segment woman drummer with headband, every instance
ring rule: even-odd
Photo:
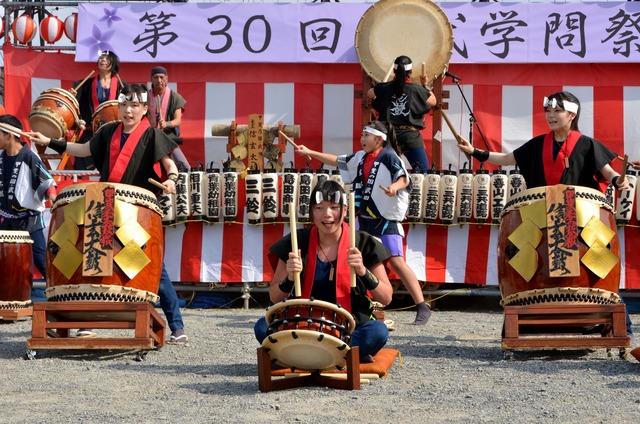
[[[114,52],[108,51],[101,51],[98,53],[97,66],[98,71],[97,75],[84,83],[77,89],[76,97],[79,104],[81,118],[87,125],[78,143],[85,143],[92,138],[93,134],[91,127],[92,117],[99,105],[109,100],[117,100],[120,93],[124,85],[119,76],[119,72],[120,62],[118,57]],[[74,165],[76,169],[93,169],[94,167],[91,158],[76,158]]]
[[[373,317],[372,299],[385,305],[391,301],[392,289],[382,262],[388,258],[386,250],[375,238],[364,232],[356,231],[356,248],[349,248],[349,226],[343,221],[346,214],[346,195],[341,185],[334,181],[328,180],[315,187],[311,194],[310,210],[313,224],[311,228],[297,230],[299,252],[291,252],[291,236],[287,235],[269,249],[278,259],[278,264],[269,288],[270,301],[276,303],[292,295],[294,273],[301,272],[302,298],[311,298],[337,304],[351,312],[356,322],[356,327],[351,336],[351,346],[359,346],[361,362],[373,362],[373,356],[385,345],[388,338],[388,331],[385,325]],[[254,330],[260,344],[267,336],[267,322],[263,316],[256,324]],[[356,287],[351,289],[350,276],[350,267],[356,269]]]
[[[415,274],[404,260],[403,240],[404,232],[401,223],[407,212],[409,197],[406,188],[409,184],[408,173],[395,149],[395,143],[392,136],[388,137],[387,128],[380,122],[376,121],[368,124],[364,127],[361,138],[362,150],[350,155],[336,155],[313,151],[302,145],[298,145],[296,153],[314,158],[328,165],[337,166],[344,181],[353,184],[356,197],[356,204],[360,229],[380,239],[391,255],[390,264],[398,275],[417,306],[417,313],[413,324],[420,325],[426,324],[431,314],[430,308],[424,301],[422,290]]]
[[[394,79],[390,82],[379,83],[368,91],[368,98],[373,101],[372,106],[378,114],[378,120],[392,124],[401,153],[405,155],[414,172],[426,173],[429,169],[429,164],[420,130],[424,129],[424,116],[430,109],[436,105],[436,98],[427,86],[427,78],[424,74],[420,76],[421,85],[410,82],[413,69],[412,60],[406,56],[398,56],[393,63]]]
[[[580,112],[580,103],[577,97],[568,91],[554,93],[543,99],[545,118],[550,130],[547,134],[538,135],[510,153],[494,152],[476,149],[465,139],[460,137],[458,146],[464,153],[469,154],[481,162],[487,161],[502,166],[517,165],[526,182],[528,189],[550,185],[563,184],[590,187],[604,192],[609,182],[617,189],[627,188],[629,183],[608,164],[618,156],[600,142],[580,133],[578,127]]]
[[[36,144],[47,146],[60,154],[65,153],[78,157],[91,157],[100,172],[100,181],[128,184],[157,192],[155,185],[149,182],[149,178],[157,181],[164,172],[168,178],[162,183],[165,192],[175,192],[175,183],[178,177],[178,169],[169,155],[177,145],[161,130],[151,127],[148,118],[148,92],[145,84],[131,84],[124,87],[118,98],[119,104],[119,122],[108,123],[85,144],[68,143],[64,140],[51,139],[38,132],[28,133]],[[159,289],[160,303],[172,333],[169,342],[178,343],[187,342],[177,294],[163,263]]]
[[[610,182],[617,190],[629,188],[629,182],[611,167],[610,162],[619,157],[600,142],[579,132],[578,123],[580,112],[580,103],[578,98],[570,92],[564,91],[554,93],[544,98],[542,105],[550,132],[534,137],[511,153],[486,151],[475,148],[463,137],[458,138],[458,146],[461,151],[472,156],[481,162],[487,161],[502,166],[517,165],[527,184],[527,188],[531,188],[561,184],[590,187],[604,192]],[[631,322],[627,311],[627,334],[632,335]],[[640,162],[632,162],[633,167],[640,167]]]

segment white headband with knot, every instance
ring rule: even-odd
[[[371,134],[376,136],[380,136],[382,139],[386,141],[387,139],[387,135],[383,132],[375,128],[368,126],[367,126],[363,128],[363,132]]]
[[[562,100],[562,108],[566,111],[571,112],[577,114],[579,107],[576,103],[566,100]],[[543,107],[545,108],[549,107],[554,108],[558,107],[558,103],[557,98],[549,99],[548,97],[544,97],[543,102]]]
[[[343,205],[346,204],[346,194],[338,191],[333,192],[333,197],[332,199],[330,195],[327,196],[330,198],[325,199],[322,194],[321,190],[317,190],[315,196],[316,204],[320,204],[322,201],[326,201],[338,204],[342,203]],[[341,199],[342,197],[342,202],[340,201]]]
[[[407,63],[409,64],[404,64],[403,67],[405,71],[409,71],[412,70],[412,63]],[[398,66],[398,64],[394,63],[393,68],[395,70],[397,70]]]
[[[139,94],[134,92],[135,93],[130,93],[128,96],[122,93],[119,94],[118,99],[119,104],[123,104],[128,101],[135,102],[143,103],[147,103],[147,93],[144,92]]]

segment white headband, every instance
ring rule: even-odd
[[[408,63],[408,64],[403,65],[403,67],[405,71],[409,71],[412,70],[412,63]],[[399,65],[394,63],[393,68],[395,70],[397,70],[398,66]]]
[[[123,104],[128,101],[135,102],[143,103],[147,104],[147,93],[144,92],[139,94],[137,93],[130,93],[129,96],[126,95],[122,93],[119,94],[118,99],[119,104]]]
[[[562,100],[562,108],[566,111],[571,112],[577,114],[579,108],[577,104],[573,102],[566,100]],[[544,97],[543,102],[543,108],[550,107],[554,108],[558,107],[558,102],[556,98],[550,100],[548,97]]]
[[[387,135],[383,132],[379,130],[369,126],[367,126],[363,128],[363,132],[365,132],[376,136],[380,136],[382,139],[386,141],[387,139]]]
[[[315,196],[316,204],[320,204],[321,202],[325,200],[333,203],[340,204],[341,196],[342,198],[342,205],[346,204],[346,194],[344,193],[340,193],[339,191],[335,191],[333,194],[333,199],[329,198],[330,199],[324,199],[323,195],[321,191],[322,190],[317,190]]]

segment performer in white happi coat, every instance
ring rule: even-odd
[[[409,268],[404,259],[403,248],[404,233],[401,223],[405,216],[408,206],[409,196],[407,188],[410,182],[407,170],[397,152],[395,142],[387,133],[387,129],[384,124],[374,121],[364,127],[361,139],[362,150],[352,154],[339,156],[312,150],[303,145],[298,146],[296,153],[314,158],[330,165],[337,166],[345,183],[353,183],[356,199],[356,205],[360,231],[365,231],[379,238],[391,254],[390,263],[417,305],[417,313],[414,324],[426,324],[431,314],[429,306],[425,303],[421,287],[413,271]]]

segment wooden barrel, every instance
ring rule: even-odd
[[[619,242],[617,237],[615,217],[612,206],[601,192],[586,187],[556,186],[573,188],[576,207],[577,223],[576,227],[578,236],[576,242],[580,259],[578,276],[550,276],[550,268],[557,269],[557,265],[550,261],[549,248],[550,234],[558,229],[554,227],[551,229],[546,226],[546,217],[549,207],[546,197],[547,187],[541,187],[525,190],[510,199],[505,208],[501,219],[498,246],[498,263],[499,281],[503,305],[523,305],[543,303],[583,303],[600,304],[617,303],[621,300],[618,294],[620,277]],[[585,231],[585,223],[594,217],[598,219],[591,223],[591,235],[595,224],[602,225],[601,229],[612,236],[605,247],[618,260],[606,274],[599,276],[584,263],[583,259],[590,247],[584,237],[593,244]],[[541,238],[535,249],[537,253],[537,265],[531,278],[527,280],[516,268],[514,259],[520,250],[509,238],[514,235],[526,219],[529,225],[527,233],[532,234],[541,231]],[[542,227],[538,225],[538,230],[531,226],[532,210],[537,210],[537,221],[545,223]]]
[[[47,254],[47,289],[44,293],[50,301],[156,301],[162,268],[164,243],[160,208],[153,193],[135,186],[110,183],[86,183],[68,186],[61,191],[52,207]],[[110,258],[108,262],[96,262],[101,257]]]
[[[32,277],[31,271],[32,255],[32,246],[33,242],[28,232],[24,231],[0,231],[0,268],[2,271],[2,280],[0,283],[0,309],[15,309],[29,306],[30,302]]]
[[[33,104],[29,117],[30,128],[34,131],[38,131],[50,138],[64,138],[68,131],[76,129],[80,125],[79,108],[78,102],[72,93],[66,90],[59,88],[53,88],[43,91]]]

